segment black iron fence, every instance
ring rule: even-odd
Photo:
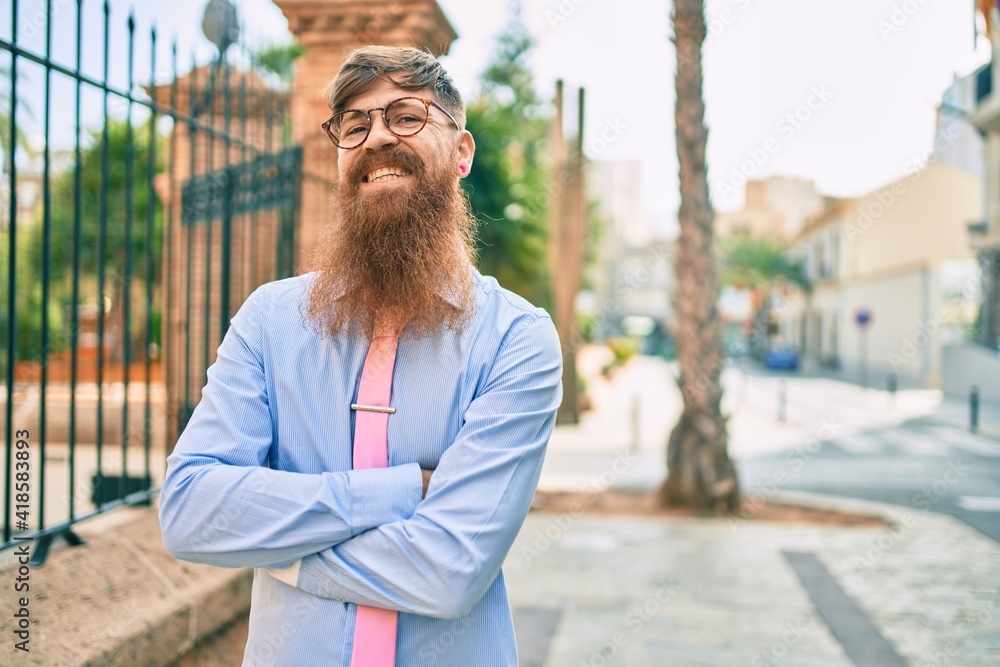
[[[59,1],[60,11],[76,10],[75,34],[54,35],[53,1],[31,4],[46,10],[26,23],[17,0],[12,1],[9,33],[0,35],[0,129],[2,148],[0,267],[7,280],[0,307],[0,367],[4,376],[4,444],[3,549],[27,539],[35,540],[33,562],[41,563],[56,536],[78,545],[74,524],[113,508],[149,502],[162,480],[165,456],[199,399],[208,366],[236,308],[257,284],[292,274],[294,221],[299,207],[300,150],[291,146],[285,84],[276,75],[261,70],[245,44],[224,44],[215,60],[179,74],[176,42],[164,50],[154,28],[143,41],[149,57],[140,73],[136,63],[139,33],[132,15],[122,20],[127,28],[123,44],[113,40],[110,3],[87,0]],[[102,75],[88,74],[82,61],[92,39],[102,48]],[[44,46],[19,41],[19,25],[42,31]],[[68,60],[55,57],[53,45],[72,41],[76,55]],[[115,85],[108,71],[125,58],[125,84]]]

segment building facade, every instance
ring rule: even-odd
[[[981,199],[981,182],[977,175],[951,164],[931,160],[917,170],[857,200],[828,200],[824,213],[807,222],[793,243],[792,251],[803,263],[812,288],[790,294],[780,314],[781,335],[797,345],[805,362],[842,369],[848,377],[876,386],[886,386],[890,375],[905,384],[930,387],[941,386],[942,346],[962,341],[973,324],[979,300],[977,260],[968,246],[967,223],[976,217]],[[862,327],[857,318],[863,313],[869,314],[870,322]]]
[[[588,168],[588,186],[591,196],[596,202],[600,229],[595,244],[595,261],[588,272],[586,296],[577,309],[596,316],[594,335],[599,339],[628,334],[629,323],[642,319],[651,324],[654,331],[663,334],[670,330],[672,309],[671,299],[674,280],[673,241],[656,233],[652,227],[649,216],[643,205],[640,186],[641,164],[638,160],[620,161],[594,161]]]
[[[784,241],[789,241],[799,233],[807,220],[821,213],[824,207],[824,199],[817,191],[812,181],[793,177],[773,176],[766,179],[748,180],[745,186],[745,201],[743,209],[717,212],[715,223],[716,234],[720,236],[743,233],[758,237],[768,236]]]
[[[1000,67],[995,66],[1000,52],[999,24],[996,6],[991,6],[987,18],[992,28],[992,60],[973,74],[976,82],[971,121],[982,132],[984,145],[982,154],[984,162],[982,209],[974,224],[970,225],[971,245],[979,260],[982,277],[982,304],[976,341],[994,350],[1000,350]]]
[[[841,330],[844,319],[841,291],[846,273],[846,253],[842,247],[842,236],[854,213],[854,200],[829,198],[819,215],[807,221],[794,241],[792,253],[802,262],[804,272],[810,283],[810,291],[796,291],[781,301],[781,335],[787,341],[795,343],[801,355],[825,367],[839,368],[841,363],[843,334]]]

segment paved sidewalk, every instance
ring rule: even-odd
[[[913,508],[786,491],[775,494],[776,499],[881,515],[891,523],[890,529],[714,519],[531,514],[504,565],[525,667],[629,666],[680,667],[750,665],[893,667],[897,665],[975,667],[1000,666],[1000,545],[955,518]],[[666,362],[638,357],[610,379],[589,379],[595,409],[585,414],[580,424],[555,428],[539,487],[544,490],[654,489],[664,478],[665,439],[682,408]],[[843,433],[892,426],[916,418],[959,427],[960,407],[942,403],[939,391],[900,391],[895,397],[825,378],[798,380],[799,393],[787,396],[784,422],[777,417],[781,379],[726,370],[724,408],[730,415],[730,449],[735,457],[783,451],[813,438],[827,416]],[[989,436],[1000,415],[989,413],[979,433]],[[596,356],[580,365],[584,375],[601,361]]]
[[[504,566],[515,615],[551,618],[546,660],[538,662],[539,642],[532,627],[518,626],[519,640],[532,639],[534,647],[522,647],[522,667],[540,666],[715,667],[781,665],[792,667],[892,667],[896,665],[982,667],[1000,666],[1000,546],[957,520],[932,513],[909,512],[872,503],[800,496],[796,500],[857,510],[878,511],[895,520],[892,529],[844,527],[706,519],[530,515]]]

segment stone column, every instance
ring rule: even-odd
[[[307,52],[296,61],[290,106],[294,143],[303,146],[301,210],[297,218],[295,235],[296,247],[295,274],[309,271],[309,256],[323,227],[331,221],[330,202],[332,184],[337,180],[337,151],[319,125],[330,116],[329,105],[319,94],[334,77],[345,58],[354,49],[366,45],[412,46],[427,50],[436,56],[445,54],[457,35],[435,0],[274,0],[288,20],[290,30]]]
[[[181,190],[188,180],[244,162],[259,154],[270,154],[282,149],[281,110],[288,103],[284,93],[272,89],[252,72],[228,70],[229,106],[224,93],[227,77],[224,65],[213,70],[212,65],[200,67],[176,80],[176,85],[166,84],[147,88],[147,93],[158,103],[174,110],[185,119],[194,114],[198,124],[193,130],[183,118],[174,123],[166,157],[167,171],[156,176],[154,186],[166,213],[162,279],[164,291],[163,329],[165,382],[167,386],[167,432],[169,447],[175,442],[187,411],[197,403],[206,380],[207,366],[214,362],[222,331],[222,224],[218,216],[191,224],[182,223]],[[229,247],[230,271],[229,315],[233,314],[255,287],[275,277],[276,261],[274,251],[278,229],[278,214],[274,209],[233,216]]]

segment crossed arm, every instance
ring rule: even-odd
[[[258,289],[238,313],[219,350],[200,403],[170,457],[160,500],[161,525],[167,549],[178,558],[228,567],[293,566],[297,586],[319,596],[441,618],[462,615],[478,601],[495,578],[530,505],[561,394],[561,354],[550,319],[526,316],[509,332],[486,380],[468,409],[455,442],[443,454],[422,502],[423,481],[430,475],[413,463],[388,468],[305,474],[266,468],[272,433],[262,360],[261,302],[266,296]]]

